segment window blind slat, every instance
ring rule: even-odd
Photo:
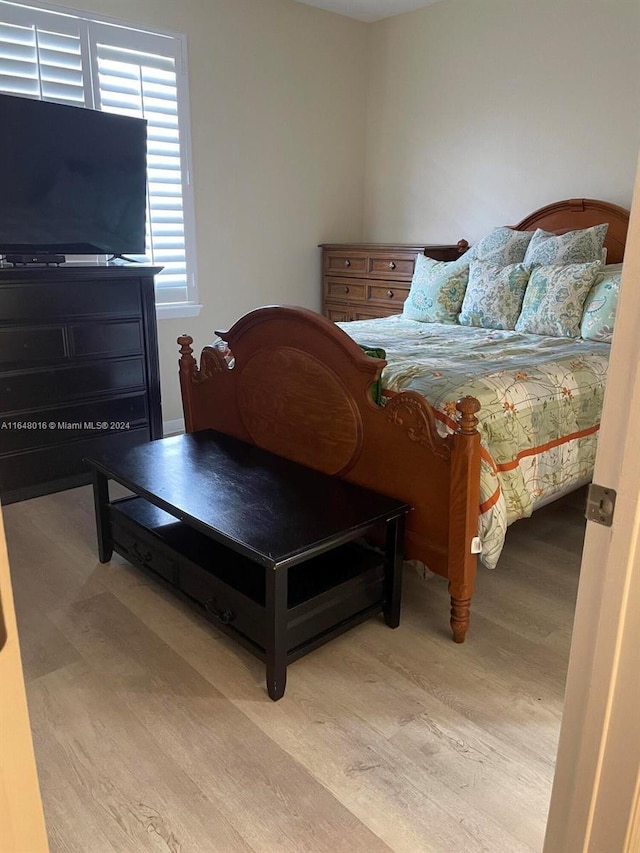
[[[175,61],[173,57],[151,54],[131,49],[121,48],[114,45],[98,42],[97,46],[99,59],[106,61],[135,64],[149,68],[159,69],[170,73],[174,72],[175,66]]]
[[[84,106],[84,89],[81,87],[67,85],[53,81],[49,82],[44,80],[42,82],[42,91],[43,99],[52,101],[68,103],[75,105]]]
[[[0,38],[0,63],[4,64],[9,61],[36,62],[36,50],[35,43],[25,44],[15,44],[4,42]]]
[[[153,225],[154,233],[158,241],[182,239],[184,234],[184,229],[181,223],[173,223],[169,225],[161,222],[154,222]]]
[[[151,156],[160,156],[164,157],[169,156],[179,156],[179,147],[176,143],[162,142],[155,140],[148,140],[148,151]]]
[[[116,60],[110,60],[100,56],[98,63],[99,71],[109,77],[116,78],[121,78],[134,77],[142,80],[149,85],[172,86],[174,89],[176,85],[176,75],[174,71],[165,70],[148,66],[142,67],[138,64],[132,63],[126,59],[122,61]]]
[[[159,127],[177,130],[178,128],[178,120],[177,116],[164,115],[157,112],[153,112],[145,109],[143,117],[147,119],[151,123],[154,128]]]
[[[128,96],[110,92],[101,91],[101,102],[103,110],[109,111],[113,109],[133,111],[137,113],[139,118],[142,111],[142,101],[140,97],[135,95]]]
[[[126,95],[131,94],[140,95],[140,89],[139,80],[134,78],[106,78],[100,73],[100,85],[102,91],[110,96],[120,94]]]
[[[155,222],[161,222],[166,225],[172,222],[184,223],[181,211],[181,206],[176,205],[172,206],[167,203],[163,205],[154,205],[151,209],[150,221]]]
[[[161,252],[179,249],[183,239],[180,237],[164,238],[156,232],[156,228],[153,229],[154,245],[157,251]],[[182,249],[180,257],[184,259],[184,252]]]
[[[29,79],[25,77],[16,77],[0,74],[0,89],[4,92],[10,94],[19,95],[38,98],[40,94],[40,87],[37,79]]]
[[[153,97],[160,102],[165,101],[176,104],[177,91],[175,86],[157,84],[148,82],[137,73],[137,69],[133,69],[119,73],[109,73],[99,66],[100,86],[105,91],[126,92],[143,90],[147,97]]]
[[[5,58],[0,56],[0,66],[3,76],[19,78],[24,77],[28,79],[37,79],[38,75],[38,71],[35,52],[34,50],[33,58]]]
[[[0,42],[4,45],[27,46],[35,46],[35,41],[34,28],[30,27],[18,26],[3,22],[0,22]]]
[[[149,109],[148,100],[141,94],[128,94],[101,89],[101,103],[105,108],[110,106],[129,109],[138,108],[142,116],[149,121],[165,126],[176,127],[178,123],[175,106],[171,104],[163,105],[153,105],[153,109]]]
[[[37,37],[39,49],[64,54],[72,54],[80,58],[81,54],[80,35],[79,27],[77,33],[73,35],[47,31],[37,27]]]
[[[167,115],[177,115],[177,104],[175,99],[163,99],[154,97],[149,94],[143,86],[142,92],[145,104],[145,113]]]
[[[148,173],[149,179],[152,180],[170,183],[177,181],[181,182],[181,173],[179,160],[173,164],[153,162],[149,157]]]
[[[163,142],[168,141],[178,143],[179,141],[179,133],[177,128],[160,126],[158,125],[148,126],[148,139],[152,141],[158,141]]]
[[[76,69],[67,68],[57,65],[47,64],[41,63],[41,75],[42,79],[76,86],[82,88],[83,84],[82,73],[81,68],[79,74]]]

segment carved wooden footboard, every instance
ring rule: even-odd
[[[204,347],[198,368],[188,335],[181,337],[180,380],[187,432],[212,427],[314,468],[404,500],[413,507],[407,519],[405,558],[422,560],[432,571],[448,578],[451,601],[451,625],[455,642],[465,641],[476,572],[476,557],[470,549],[478,530],[480,476],[480,438],[476,428],[479,402],[470,396],[458,402],[460,429],[445,439],[439,437],[430,405],[414,391],[394,394],[383,407],[375,404],[370,391],[386,362],[366,356],[357,344],[333,323],[307,309],[292,307],[267,307],[254,310],[240,319],[228,332],[217,332],[229,347],[236,362],[231,369],[218,348]]]

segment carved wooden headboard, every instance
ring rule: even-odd
[[[537,210],[512,227],[517,230],[533,230],[537,228],[561,233],[565,231],[581,229],[608,222],[609,226],[604,243],[607,253],[607,264],[620,263],[623,259],[629,222],[629,211],[619,206],[596,199],[568,199],[550,204]]]

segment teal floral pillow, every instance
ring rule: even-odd
[[[521,313],[515,326],[516,331],[559,337],[578,337],[580,333],[580,326],[586,298],[602,266],[598,262],[587,264],[570,264],[558,266],[537,266],[532,271],[525,294]]]
[[[602,259],[603,246],[609,223],[604,223],[590,228],[572,231],[558,235],[539,229],[535,231],[523,259],[526,266],[592,263]]]
[[[529,270],[521,263],[502,266],[484,261],[471,261],[469,273],[469,280],[458,321],[461,325],[497,329],[513,329],[520,314],[523,300],[530,274]]]
[[[403,317],[423,322],[456,323],[467,285],[469,273],[469,258],[465,255],[453,262],[443,262],[434,260],[423,255],[418,255],[416,262],[409,294],[404,304]]]
[[[503,267],[508,265],[522,262],[534,232],[530,231],[517,231],[506,226],[495,229],[472,246],[468,253],[469,257],[474,260],[488,261]]]
[[[585,303],[581,326],[581,336],[585,339],[610,343],[612,339],[617,308],[621,277],[620,264],[610,270],[604,269],[602,273],[598,275],[593,286],[589,292]]]

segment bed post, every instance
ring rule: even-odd
[[[478,528],[480,493],[480,436],[476,428],[478,421],[475,415],[480,410],[480,403],[473,397],[467,396],[457,402],[456,407],[460,413],[459,428],[452,436],[451,475],[449,501],[449,517],[450,521],[448,559],[449,592],[451,599],[451,616],[450,623],[455,643],[463,643],[469,626],[471,598],[474,592],[477,558],[471,551],[472,539],[478,535]]]
[[[189,433],[193,431],[193,418],[191,394],[191,386],[194,378],[197,372],[197,363],[193,355],[193,350],[191,346],[193,338],[185,333],[176,340],[180,346],[179,375],[184,416],[185,420],[185,432]]]

